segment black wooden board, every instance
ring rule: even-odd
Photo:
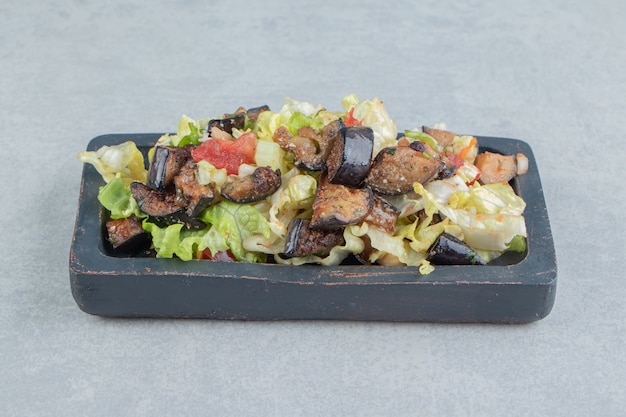
[[[508,154],[523,153],[529,158],[529,172],[511,181],[514,189],[528,203],[524,214],[528,233],[528,248],[525,254],[506,256],[487,266],[438,266],[430,275],[420,275],[417,268],[353,265],[328,266],[230,263],[196,260],[187,262],[175,259],[114,257],[105,246],[102,231],[105,214],[97,199],[98,189],[105,183],[91,165],[84,165],[75,229],[70,254],[70,281],[73,297],[82,311],[99,316],[122,317],[204,318],[251,320],[362,320],[385,321],[525,323],[541,320],[551,312],[555,298],[557,269],[555,251],[538,169],[533,153],[528,144],[521,140],[477,136],[481,151],[487,150]],[[104,145],[113,145],[132,140],[141,148],[147,149],[155,143],[161,134],[110,134],[93,138],[86,150],[95,150]]]

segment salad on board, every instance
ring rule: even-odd
[[[528,171],[528,160],[523,154],[507,155],[480,151],[476,137],[456,134],[439,125],[399,131],[380,99],[361,100],[354,94],[343,97],[339,111],[288,98],[277,112],[264,105],[204,119],[181,116],[175,134],[163,134],[145,156],[133,141],[80,153],[77,159],[94,166],[106,183],[99,189],[98,199],[107,212],[105,238],[115,253],[131,256],[246,262],[267,262],[295,265],[310,264],[337,265],[349,259],[368,264],[417,266],[422,274],[430,273],[439,264],[484,265],[509,251],[526,251],[525,201],[512,190],[510,180]]]

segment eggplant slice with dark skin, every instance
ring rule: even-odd
[[[261,113],[265,111],[269,111],[270,109],[268,105],[263,105],[261,106],[260,106],[248,109],[246,112],[247,117],[253,122],[257,122],[256,121]]]
[[[328,181],[324,172],[320,178],[316,195],[313,205],[313,212],[311,222],[311,227],[317,230],[332,230],[344,227],[348,225],[357,224],[361,223],[371,211],[374,204],[374,194],[368,187],[358,188],[353,188],[338,184],[331,184]]]
[[[440,167],[439,171],[433,179],[434,180],[440,180],[451,177],[455,174],[457,169],[456,165],[445,156],[439,154],[423,142],[417,140],[410,143],[409,147],[414,149],[419,152],[426,153],[441,161]]]
[[[387,195],[398,195],[405,194],[413,190],[413,183],[418,182],[423,184],[433,179],[441,170],[443,163],[440,159],[431,156],[427,156],[422,152],[416,150],[409,146],[395,146],[382,149],[375,157],[368,175],[365,180],[365,184],[372,188],[372,190],[380,194]]]
[[[196,177],[197,165],[191,158],[180,170],[179,174],[174,179],[174,183],[178,198],[186,201],[186,214],[191,217],[196,217],[214,201],[216,197],[215,185],[211,183],[204,185],[199,183]]]
[[[150,164],[147,183],[148,187],[155,190],[163,190],[172,184],[174,178],[179,172],[181,168],[191,157],[190,151],[186,148],[182,148],[170,146],[157,146]]]
[[[393,235],[400,212],[399,210],[384,199],[374,194],[374,202],[371,210],[364,220],[367,223],[384,231],[389,234]]]
[[[331,183],[345,185],[351,187],[359,187],[369,172],[373,152],[374,138],[373,130],[371,128],[362,126],[355,126],[340,128],[340,135],[336,135],[331,144],[330,149],[326,163],[328,174],[328,178]]]
[[[134,215],[127,218],[113,219],[106,222],[107,240],[112,245],[113,251],[116,255],[133,255],[149,250],[151,243],[151,235],[142,229],[142,221]]]
[[[429,249],[428,261],[436,265],[486,265],[486,263],[481,257],[462,241],[454,236],[443,232]]]
[[[289,224],[288,229],[284,252],[280,256],[286,258],[307,256],[312,255],[322,257],[328,256],[333,248],[344,244],[343,229],[331,230],[318,230],[311,228],[310,221],[298,218],[294,218]]]
[[[237,129],[242,130],[245,124],[246,112],[243,108],[239,108],[234,114],[229,115],[225,115],[224,118],[218,119],[211,119],[208,124],[207,129],[209,133],[214,126],[225,132],[229,134],[233,134],[233,129]]]
[[[204,222],[187,214],[187,201],[179,197],[173,185],[167,189],[162,191],[154,190],[142,183],[138,182],[132,182],[129,188],[141,211],[148,215],[154,223],[161,227],[173,224],[184,224],[187,228],[197,230],[202,229],[207,226]]]
[[[221,190],[221,195],[228,200],[237,203],[248,203],[261,200],[273,194],[281,186],[281,174],[279,169],[275,171],[268,167],[257,167],[253,173],[244,177],[239,177],[224,185]]]

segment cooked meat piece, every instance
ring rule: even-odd
[[[345,244],[342,229],[332,230],[317,230],[310,227],[310,221],[297,218],[295,218],[289,223],[284,252],[280,255],[286,258],[312,255],[322,257],[327,256],[333,247]]]
[[[148,177],[147,186],[155,190],[163,190],[167,187],[172,184],[174,177],[177,175],[181,168],[191,157],[189,149],[170,146],[157,146],[150,164]]]
[[[505,155],[489,152],[484,152],[477,156],[474,163],[481,173],[479,179],[482,184],[507,183],[516,176],[517,170],[517,164],[515,156],[511,155]]]
[[[139,182],[133,182],[130,186],[130,190],[140,209],[150,217],[158,226],[164,226],[179,223],[185,224],[187,228],[194,229],[201,229],[205,227],[205,223],[195,218],[189,216],[186,212],[186,200],[177,196],[175,189],[171,187],[163,191],[154,190]]]
[[[151,239],[150,234],[144,231],[142,227],[142,223],[140,219],[134,215],[129,216],[131,217],[120,219],[114,219],[110,220],[106,223],[106,227],[108,239],[116,253],[126,253],[131,254],[140,252],[146,250],[150,247]]]
[[[186,201],[186,212],[191,217],[196,217],[213,202],[216,196],[215,187],[212,183],[204,185],[199,183],[197,179],[197,165],[191,158],[181,169],[179,173],[174,179],[177,195]]]
[[[395,226],[399,216],[400,211],[384,199],[378,196],[374,195],[374,203],[372,209],[363,221],[382,230],[390,234],[393,234],[395,230]]]
[[[430,128],[426,126],[422,126],[422,131],[435,139],[440,146],[444,147],[452,144],[454,139],[457,134],[449,131]]]
[[[323,170],[326,166],[326,160],[330,143],[336,137],[340,135],[341,122],[336,120],[323,127],[319,132],[309,126],[305,126],[300,128],[297,136],[293,136],[286,127],[282,126],[277,129],[274,135],[274,141],[278,143],[281,148],[294,154],[296,166],[305,169],[315,171]]]
[[[252,174],[241,178],[236,178],[222,187],[221,193],[224,198],[237,203],[249,203],[263,199],[273,194],[281,186],[281,175],[280,170],[273,171],[270,167],[258,167]]]
[[[331,183],[337,184],[341,184],[352,187],[359,187],[369,172],[373,150],[374,136],[372,128],[361,126],[341,128],[339,136],[337,134],[330,144],[330,149],[326,163],[328,171],[328,178]]]
[[[439,158],[425,156],[425,154],[414,149],[409,146],[401,146],[397,147],[388,147],[381,150],[375,158],[369,173],[364,182],[376,192],[385,195],[397,195],[404,194],[413,190],[414,182],[425,183],[433,179],[441,170],[443,162]]]
[[[313,213],[311,221],[311,227],[317,230],[331,230],[341,228],[348,225],[360,223],[370,212],[374,203],[374,196],[372,192],[369,188],[352,188],[342,185],[329,183],[324,172],[320,178],[316,195],[313,205]]]

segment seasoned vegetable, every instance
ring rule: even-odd
[[[327,161],[328,179],[331,183],[338,184],[342,184],[351,187],[359,187],[369,172],[372,157],[374,138],[372,128],[360,126],[342,128],[331,145]]]
[[[304,169],[315,171],[319,171],[324,169],[326,165],[330,144],[340,136],[341,122],[337,120],[328,124],[318,131],[310,126],[303,126],[298,129],[298,133],[295,137],[291,134],[286,126],[279,127],[274,134],[273,138],[279,144],[281,148],[292,153],[295,157],[295,165]]]
[[[248,109],[246,112],[247,117],[249,118],[251,122],[255,122],[257,121],[260,114],[265,111],[269,111],[270,109],[268,105],[264,105],[260,106]]]
[[[270,167],[257,167],[251,175],[236,178],[222,188],[221,193],[223,197],[233,202],[240,203],[248,203],[261,200],[273,194],[281,186],[281,179],[280,170],[273,171]]]
[[[523,154],[513,155],[505,155],[489,152],[485,152],[480,154],[476,157],[475,164],[481,173],[480,179],[481,183],[485,184],[504,183],[508,182],[516,176],[525,173],[527,169],[527,159]],[[525,167],[518,171],[518,160],[525,161]]]
[[[485,261],[473,250],[461,240],[447,233],[442,233],[429,250],[428,260],[432,263],[438,265],[486,265]]]
[[[459,136],[454,133],[446,130],[436,129],[425,126],[423,126],[422,131],[432,137],[436,141],[439,146],[444,147],[452,145],[455,137]]]
[[[190,229],[201,229],[207,225],[199,220],[188,215],[185,201],[177,197],[176,191],[172,189],[161,191],[153,190],[144,184],[137,182],[133,182],[130,186],[130,190],[141,211],[153,219],[156,224],[161,225],[183,224]]]
[[[238,129],[240,130],[244,128],[246,113],[245,109],[239,108],[236,113],[229,115],[225,115],[225,117],[220,119],[213,119],[209,121],[208,126],[208,131],[211,132],[212,128],[216,127],[217,128],[224,132],[231,134],[233,133],[233,129]]]
[[[341,229],[333,230],[317,230],[310,227],[310,221],[298,218],[294,218],[289,225],[287,238],[285,244],[284,251],[279,255],[285,258],[309,256],[311,255],[322,257],[328,256],[333,247],[344,244],[343,232]]]
[[[188,160],[186,164],[181,168],[177,176],[174,177],[174,183],[176,190],[178,199],[183,200],[186,204],[186,212],[189,217],[197,217],[213,202],[216,197],[215,185],[212,183],[204,184],[200,184],[197,177],[197,164],[192,160]]]
[[[364,220],[371,210],[374,203],[374,196],[370,189],[366,188],[352,188],[339,184],[333,184],[328,181],[325,175],[322,175],[319,182],[316,197],[312,207],[313,211],[311,222],[311,227],[318,230],[331,230],[340,228],[348,225],[357,224]]]
[[[374,195],[373,205],[371,210],[368,214],[364,221],[369,224],[382,230],[389,234],[393,234],[395,230],[395,227],[399,217],[400,211],[386,200],[378,196]]]
[[[141,221],[136,215],[131,215],[130,217],[110,220],[106,223],[107,238],[115,253],[122,254],[126,254],[130,255],[139,253],[150,248],[151,241],[150,236],[147,232],[143,230]]]
[[[147,186],[156,190],[163,190],[171,184],[183,165],[190,159],[191,155],[187,148],[183,148],[168,146],[157,146],[155,150],[150,166],[148,176]]]
[[[413,184],[417,182],[422,184],[427,182],[434,178],[442,168],[442,161],[436,158],[427,156],[422,152],[416,150],[409,146],[395,146],[382,149],[375,158],[365,182],[373,190],[378,193],[386,195],[396,195],[405,194],[413,190]]]

